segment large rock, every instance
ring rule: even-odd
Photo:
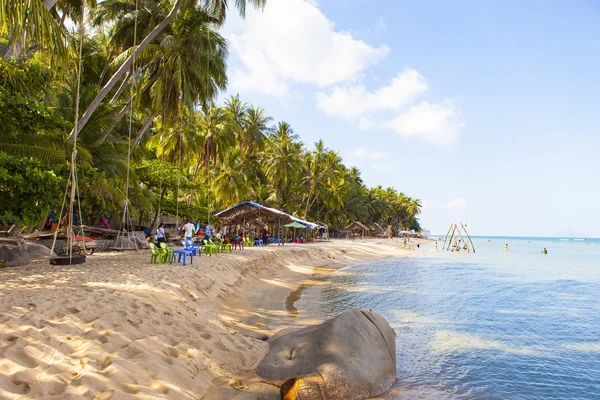
[[[52,255],[51,250],[45,246],[35,243],[30,243],[21,241],[17,244],[8,244],[4,243],[0,244],[0,260],[4,261],[4,266],[16,266],[25,265],[34,260]]]
[[[285,330],[275,335],[270,341],[270,350],[257,368],[257,374],[272,383],[281,385],[281,398],[288,400],[361,399],[376,396],[388,391],[396,380],[395,333],[383,316],[371,311],[361,310],[351,310],[319,325],[293,330]]]

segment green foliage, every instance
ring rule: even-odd
[[[77,163],[82,213],[87,224],[101,216],[120,215],[127,203],[133,215],[157,220],[161,213],[205,221],[208,211],[223,209],[245,200],[250,200],[341,229],[353,221],[407,229],[419,229],[420,202],[392,188],[366,188],[357,169],[347,167],[337,152],[326,147],[322,140],[307,147],[287,122],[274,123],[263,109],[244,102],[237,95],[227,99],[221,107],[213,101],[226,86],[227,43],[216,29],[223,23],[227,2],[222,0],[184,1],[174,19],[136,56],[134,73],[129,69],[110,90],[100,90],[131,56],[135,45],[165,19],[173,5],[172,1],[140,0],[138,11],[135,0],[87,2],[93,30],[89,29],[83,43],[83,68],[80,83],[77,79],[79,37],[77,32],[60,31],[68,50],[60,74],[52,70],[50,37],[32,36],[28,62],[0,62],[0,151],[2,163],[0,186],[0,222],[32,223],[41,219],[50,207],[56,207],[61,203],[73,141],[66,136],[74,126],[76,89],[80,91],[80,117],[89,106],[95,110],[77,137]],[[16,14],[4,13],[0,19],[5,34],[10,35],[8,27],[28,12],[37,12],[39,18],[52,16],[56,21],[43,21],[45,30],[56,23],[63,14],[71,20],[79,21],[79,3],[59,2],[60,12],[28,9],[22,1]],[[236,0],[234,4],[243,15],[246,4],[264,6],[265,0]],[[7,1],[0,0],[0,10],[6,10]],[[137,38],[134,42],[134,25],[137,21]]]
[[[6,62],[2,61],[0,65],[0,150],[17,156],[34,157],[41,159],[46,162],[59,162],[64,161],[64,148],[61,143],[61,136],[68,126],[61,116],[48,107],[43,101],[44,97],[44,90],[51,75],[48,67],[40,62],[33,62],[25,64],[19,64],[12,61]]]
[[[191,205],[184,203],[180,202],[176,202],[173,197],[168,197],[163,199],[162,206],[163,213],[170,216],[174,217],[178,216],[182,219],[188,218],[193,221],[206,221],[208,216],[208,211],[206,207],[195,205]]]
[[[38,161],[10,156],[0,151],[0,223],[7,225],[12,222],[18,225],[32,225],[41,223],[52,208],[59,208],[66,183],[55,171]]]

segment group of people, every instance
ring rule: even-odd
[[[541,249],[541,254],[547,255],[548,253],[548,252],[547,248],[544,247],[542,251]],[[505,244],[504,252],[505,250],[506,252],[510,249],[509,248],[508,244]],[[530,241],[529,243],[531,243]]]
[[[179,232],[182,233],[185,239],[192,240],[194,235],[199,233],[203,236],[203,240],[209,240],[213,238],[214,228],[207,222],[204,227],[204,229],[196,229],[195,225],[189,219],[185,219],[185,224],[179,228]],[[155,241],[158,247],[161,242],[166,242],[166,236],[164,223],[160,223],[158,227],[156,232]]]
[[[186,240],[193,240],[195,234],[196,235],[200,236],[202,241],[217,240],[221,240],[223,236],[220,232],[214,233],[214,227],[208,222],[198,227],[198,230],[190,219],[186,219],[184,224],[179,229],[179,231]],[[155,239],[156,244],[160,247],[160,242],[166,242],[166,238],[165,227],[163,223],[160,223],[157,229]],[[268,229],[266,226],[262,231],[262,236],[263,244],[266,245],[269,243],[269,234]],[[242,242],[244,234],[240,231],[237,235],[231,239],[235,242]]]

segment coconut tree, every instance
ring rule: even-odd
[[[164,0],[160,2],[166,6],[170,5],[170,10],[165,16],[141,41],[124,61],[115,73],[109,79],[83,114],[78,124],[78,128],[83,128],[100,104],[130,69],[135,59],[139,57],[161,32],[166,29],[176,16],[181,8],[185,11],[191,9],[198,8],[196,1],[190,0],[174,0],[171,5],[168,0]],[[226,15],[227,5],[227,0],[203,0],[204,7],[199,7],[205,10],[209,10],[209,13],[217,14],[219,22],[223,23]],[[235,5],[242,16],[245,16],[246,4],[251,4],[257,7],[264,7],[266,0],[236,0]],[[77,132],[71,131],[70,137]]]
[[[276,131],[269,144],[269,148],[267,152],[266,169],[266,174],[275,190],[279,206],[284,209],[292,204],[288,204],[293,193],[294,183],[296,183],[301,164],[302,154],[302,143],[298,141],[298,137],[288,123],[284,122],[280,122]]]

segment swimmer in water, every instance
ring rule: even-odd
[[[505,244],[505,246],[504,251],[508,251],[509,250],[508,245],[509,244]]]

